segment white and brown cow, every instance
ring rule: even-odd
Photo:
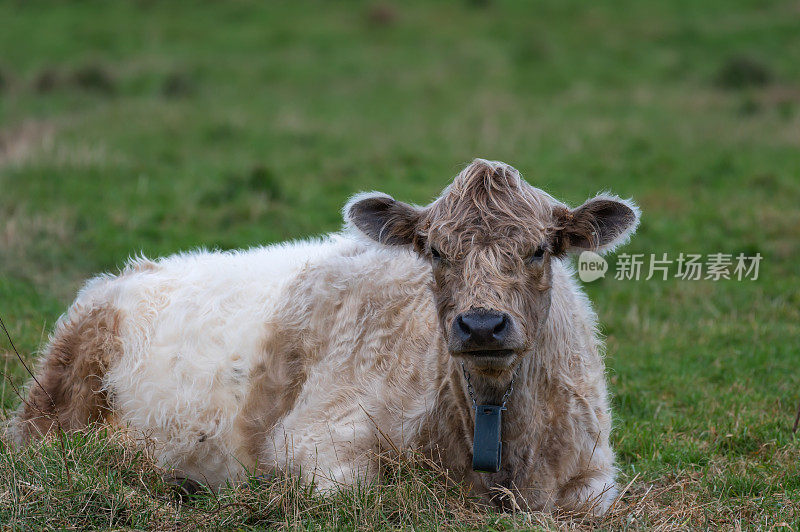
[[[475,159],[428,207],[410,206],[379,193],[358,194],[344,207],[346,230],[323,238],[232,252],[189,252],[154,261],[133,259],[119,275],[102,275],[89,281],[57,325],[42,358],[36,384],[32,384],[12,428],[19,444],[57,429],[80,430],[97,421],[141,431],[155,442],[159,460],[187,477],[215,486],[242,477],[247,470],[298,473],[324,490],[376,475],[375,453],[389,438],[400,451],[415,449],[429,454],[484,495],[504,486],[530,507],[606,510],[616,494],[614,456],[609,443],[611,421],[596,318],[565,257],[574,250],[607,250],[626,241],[638,225],[639,213],[634,203],[603,194],[573,210],[525,182],[514,168],[501,163]],[[472,471],[474,409],[470,391],[478,404],[499,404],[515,379],[502,421],[502,461],[496,474]]]

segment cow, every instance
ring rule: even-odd
[[[380,469],[376,461],[388,447],[400,453],[424,453],[483,497],[503,506],[509,499],[492,495],[509,492],[520,507],[549,511],[559,508],[602,515],[615,499],[615,459],[609,440],[612,424],[596,315],[574,277],[568,254],[588,250],[601,253],[626,242],[639,224],[640,212],[634,202],[603,193],[573,209],[527,183],[515,168],[500,162],[476,159],[457,175],[436,200],[424,207],[402,203],[383,193],[359,193],[344,206],[344,229],[323,237],[237,251],[192,251],[154,260],[136,256],[116,275],[103,274],[88,281],[56,325],[11,430],[20,446],[56,430],[79,431],[100,423],[147,435],[159,462],[184,477],[216,488],[255,473],[296,475],[322,492],[373,479]]]

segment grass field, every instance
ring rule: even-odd
[[[517,166],[530,182],[575,205],[604,188],[638,201],[645,215],[639,232],[624,253],[760,253],[763,257],[757,281],[614,280],[613,275],[587,285],[608,339],[607,365],[613,397],[621,486],[631,486],[606,520],[594,521],[531,514],[501,515],[476,507],[459,488],[412,463],[397,464],[395,477],[324,500],[284,479],[271,483],[261,480],[178,504],[150,462],[117,435],[75,436],[20,452],[0,441],[0,528],[306,528],[311,529],[568,527],[623,529],[800,529],[800,444],[791,431],[800,395],[800,5],[795,1],[493,1],[364,3],[307,1],[262,3],[20,2],[0,2],[0,313],[22,355],[29,361],[84,279],[97,272],[114,270],[135,253],[157,256],[200,246],[230,249],[337,230],[341,205],[354,191],[378,189],[407,201],[426,203],[474,156],[503,160]],[[3,369],[17,387],[28,379],[5,338],[0,338]],[[3,417],[20,403],[9,379],[0,384]]]

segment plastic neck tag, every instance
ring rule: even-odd
[[[495,473],[500,470],[502,448],[501,435],[501,422],[502,412],[505,408],[499,405],[476,405],[473,446],[473,470],[481,472]]]

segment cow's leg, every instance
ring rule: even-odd
[[[14,438],[18,445],[42,437],[55,429],[80,430],[92,423],[104,419],[109,410],[107,395],[102,386],[102,379],[110,363],[121,355],[122,350],[118,332],[120,317],[118,311],[112,308],[98,307],[88,311],[73,306],[65,319],[60,321],[42,360],[42,364],[30,386],[12,429]]]
[[[613,460],[606,458],[612,455],[610,448],[601,449],[594,449],[595,455],[588,467],[569,480],[558,492],[557,505],[567,510],[594,515],[602,515],[606,512],[617,496],[618,492],[615,482],[616,469],[613,465]]]
[[[375,458],[378,441],[367,416],[362,412],[354,410],[342,416],[331,415],[328,419],[307,422],[314,415],[303,408],[301,412],[292,412],[276,426],[266,444],[263,454],[267,458],[262,463],[263,469],[281,471],[299,476],[304,483],[313,484],[319,491],[329,491],[353,485],[361,481],[372,479],[378,473]],[[321,413],[317,410],[313,413],[318,417]]]

